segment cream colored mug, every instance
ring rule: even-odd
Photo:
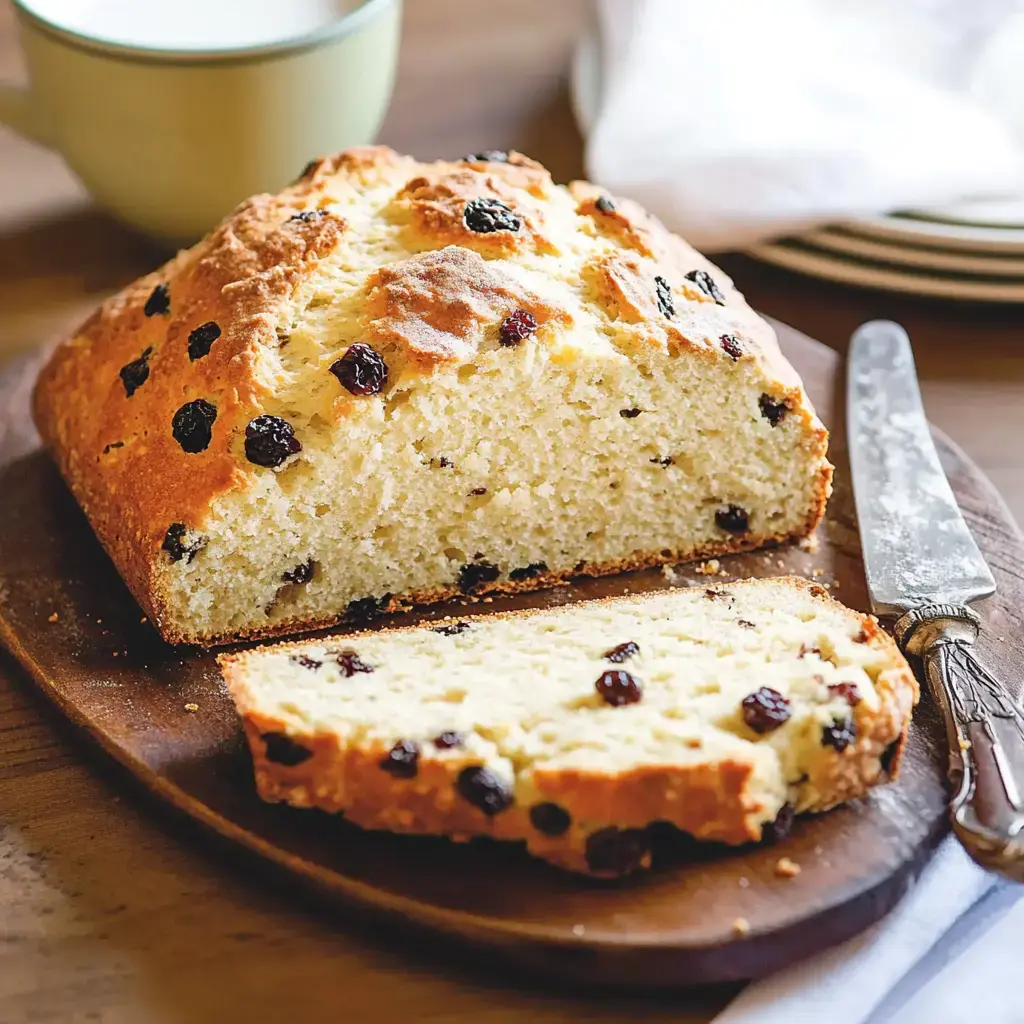
[[[123,222],[174,245],[192,242],[249,194],[276,190],[297,177],[309,158],[374,139],[385,114],[392,89],[400,36],[401,0],[365,0],[347,3],[319,0],[320,17],[305,27],[296,15],[313,16],[312,2],[281,9],[293,0],[190,0],[218,10],[225,33],[219,41],[170,33],[165,47],[146,38],[144,29],[157,33],[167,10],[184,11],[181,0],[158,5],[135,0],[135,14],[146,8],[151,21],[138,25],[143,44],[109,29],[132,21],[113,19],[100,32],[90,21],[90,5],[79,0],[14,0],[29,71],[28,89],[0,85],[0,120],[27,136],[59,151],[100,204]],[[195,19],[187,22],[176,16],[174,23],[200,31]]]

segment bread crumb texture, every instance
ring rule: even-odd
[[[258,789],[263,799],[336,812],[364,828],[521,841],[536,855],[570,870],[597,875],[625,875],[658,859],[659,843],[680,834],[739,845],[778,835],[778,824],[798,812],[823,811],[893,776],[917,691],[914,677],[893,643],[871,620],[836,603],[819,588],[796,577],[648,594],[532,612],[503,614],[260,648],[219,658],[252,750]],[[771,719],[750,710],[771,693]]]
[[[100,539],[145,611],[166,639],[210,644],[336,622],[356,601],[387,609],[468,592],[535,588],[580,572],[598,573],[724,553],[811,532],[831,489],[826,434],[768,325],[749,308],[726,275],[635,205],[585,183],[557,186],[543,167],[516,153],[428,164],[371,146],[319,160],[290,188],[247,200],[199,243],[104,303],[52,356],[35,389],[36,424]]]

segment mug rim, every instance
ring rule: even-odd
[[[214,65],[288,56],[332,43],[356,32],[383,10],[396,4],[402,0],[364,0],[356,7],[311,31],[262,44],[195,49],[167,48],[123,43],[71,29],[47,18],[27,5],[30,0],[12,0],[17,13],[43,34],[71,47],[91,53],[139,63]]]

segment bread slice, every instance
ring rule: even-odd
[[[382,148],[366,148],[315,162],[294,186],[247,201],[201,242],[106,302],[55,354],[41,375],[34,399],[37,426],[98,536],[143,608],[168,641],[210,644],[331,624],[341,618],[474,592],[531,589],[579,573],[595,574],[734,551],[809,533],[819,520],[831,485],[826,433],[767,324],[747,306],[726,275],[636,206],[583,183],[556,187],[543,167],[517,154],[489,154],[427,165]]]
[[[219,661],[252,749],[261,798],[340,813],[365,829],[524,841],[531,853],[570,870],[598,875],[625,874],[649,863],[652,836],[667,823],[699,839],[742,845],[778,831],[794,811],[823,811],[894,775],[918,689],[907,663],[874,619],[847,609],[801,578],[781,578],[667,592],[295,643],[221,656]]]

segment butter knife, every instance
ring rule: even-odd
[[[848,361],[847,404],[848,443],[857,514],[871,604],[875,615],[895,617],[894,635],[904,653],[920,658],[928,687],[942,714],[949,743],[949,774],[953,789],[951,816],[954,831],[970,855],[983,866],[1024,883],[1024,713],[1010,692],[979,660],[973,650],[981,622],[968,603],[994,593],[996,583],[963,518],[941,466],[924,414],[911,347],[906,331],[891,321],[872,321],[853,334]]]

